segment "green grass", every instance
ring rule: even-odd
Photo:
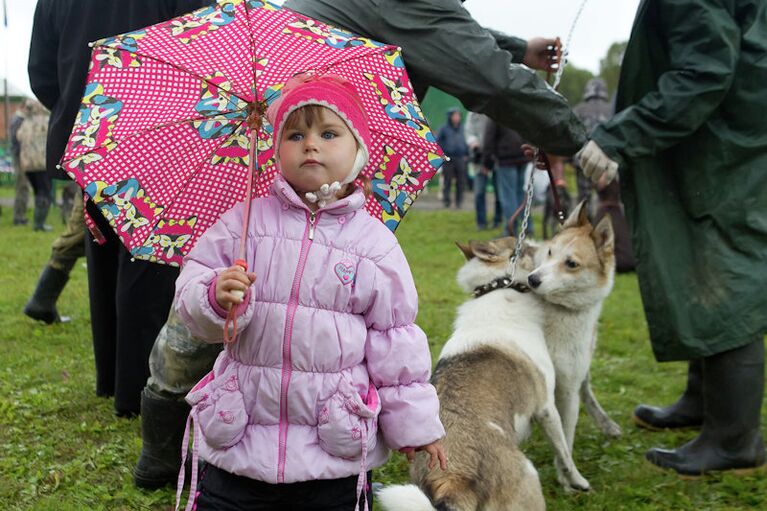
[[[0,510],[168,510],[174,499],[173,491],[142,492],[132,487],[131,470],[140,452],[139,421],[114,418],[111,401],[96,397],[87,297],[87,279],[84,267],[78,263],[60,300],[61,313],[73,316],[72,323],[44,327],[28,319],[20,313],[49,254],[49,246],[61,228],[55,208],[49,220],[57,229],[52,233],[32,233],[30,228],[12,227],[10,208],[4,207],[0,222],[0,315],[3,321],[0,342]],[[600,325],[600,342],[592,369],[593,386],[604,407],[623,428],[624,437],[612,441],[601,436],[587,416],[581,416],[574,456],[582,474],[589,479],[594,489],[589,495],[566,495],[556,483],[552,465],[552,451],[537,433],[523,448],[539,470],[549,510],[740,510],[767,509],[767,477],[711,477],[699,482],[685,482],[672,475],[656,471],[642,459],[645,451],[655,445],[674,446],[692,437],[694,433],[650,433],[636,429],[629,421],[631,410],[639,402],[663,403],[672,401],[684,387],[684,364],[656,364],[650,352],[635,276],[618,276],[615,287],[605,306]],[[398,234],[413,271],[420,295],[419,323],[428,335],[435,356],[450,333],[456,307],[466,298],[455,283],[455,273],[463,260],[453,241],[489,238],[493,232],[475,233],[472,213],[415,211],[411,212]],[[387,483],[407,480],[407,463],[396,453],[388,464],[375,472],[375,480]],[[8,188],[0,189],[0,197],[9,197]]]

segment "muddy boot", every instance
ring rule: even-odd
[[[648,430],[657,431],[665,429],[676,429],[699,428],[703,422],[702,373],[702,360],[693,360],[689,362],[687,386],[681,397],[672,405],[662,408],[641,404],[634,409],[633,421],[639,426]]]
[[[35,196],[35,206],[33,216],[33,231],[49,231],[53,229],[50,225],[45,224],[51,204],[50,198],[46,196]]]
[[[40,276],[34,293],[25,306],[23,312],[30,318],[50,324],[63,321],[69,321],[69,318],[64,318],[60,317],[56,308],[56,303],[69,278],[69,273],[61,270],[55,269],[50,266],[46,266]]]
[[[674,450],[652,449],[645,455],[648,461],[660,467],[674,470],[682,476],[699,476],[709,472],[728,471],[738,474],[749,474],[765,464],[765,449],[760,428],[760,416],[764,387],[764,371],[765,357],[764,340],[760,338],[748,345],[703,359],[703,386],[704,418],[701,434],[690,442]]]
[[[165,399],[145,388],[142,393],[141,400],[141,417],[142,451],[134,472],[134,481],[137,487],[147,489],[156,489],[168,485],[176,485],[181,463],[181,449],[186,422],[190,409],[189,405],[183,400]]]

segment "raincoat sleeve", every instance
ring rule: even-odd
[[[585,131],[579,119],[575,116],[564,97],[556,92],[532,70],[518,63],[524,56],[524,52],[515,54],[503,48],[488,30],[479,25],[458,2],[445,2],[441,0],[422,0],[410,2],[395,2],[381,22],[387,27],[383,40],[396,41],[403,49],[404,61],[416,80],[420,80],[458,98],[468,110],[483,113],[501,124],[517,131],[527,140],[553,154],[569,156],[578,151],[586,141]]]
[[[520,64],[523,60],[527,50],[527,40],[508,35],[493,29],[485,28],[493,37],[500,48],[509,52],[512,54],[512,62]]]
[[[417,292],[406,260],[399,246],[395,245],[393,249],[377,263],[374,278],[372,299],[364,315],[368,330],[365,353],[368,371],[372,382],[378,390],[382,404],[379,423],[386,444],[393,449],[424,446],[441,438],[446,434],[439,418],[439,403],[435,388],[430,383],[431,359],[426,334],[414,323],[417,313]]]
[[[223,343],[223,330],[227,313],[215,300],[215,284],[219,274],[233,264],[233,255],[238,252],[239,236],[234,233],[237,220],[242,214],[241,210],[237,207],[223,215],[219,221],[208,229],[186,257],[176,284],[176,311],[193,335],[211,343]],[[237,326],[240,331],[248,326],[256,303],[251,299],[252,293],[250,289],[244,296],[243,303],[238,306]]]
[[[48,0],[40,0],[37,4],[34,17],[28,64],[28,70],[30,85],[34,94],[47,109],[52,110],[59,100],[61,92],[59,87],[58,64],[58,49],[59,45],[57,28],[50,20],[55,15],[56,7],[55,2]]]
[[[657,83],[657,90],[645,95],[639,102],[615,115],[610,121],[596,128],[592,136],[596,143],[612,158],[623,166],[630,160],[652,156],[675,145],[691,135],[703,124],[726,96],[732,84],[739,55],[740,30],[731,12],[731,0],[680,0],[672,2],[659,2],[659,19],[663,20],[661,36],[667,43],[670,57],[669,70],[661,75]]]

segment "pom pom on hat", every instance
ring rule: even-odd
[[[342,77],[330,74],[320,75],[309,73],[302,73],[291,78],[282,89],[280,97],[269,106],[266,115],[273,128],[274,152],[279,155],[279,145],[285,122],[293,112],[304,106],[315,105],[326,107],[338,115],[346,124],[358,143],[359,151],[351,172],[343,182],[348,183],[353,181],[369,159],[371,140],[368,117],[353,85]]]

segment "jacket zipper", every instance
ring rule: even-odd
[[[282,366],[280,405],[279,440],[278,465],[277,483],[283,483],[286,458],[288,423],[288,410],[287,395],[292,372],[291,346],[293,322],[298,305],[300,285],[309,250],[314,237],[315,225],[319,215],[312,211],[309,216],[309,221],[305,230],[298,262],[292,285],[291,294],[289,298],[282,350],[283,361]]]

